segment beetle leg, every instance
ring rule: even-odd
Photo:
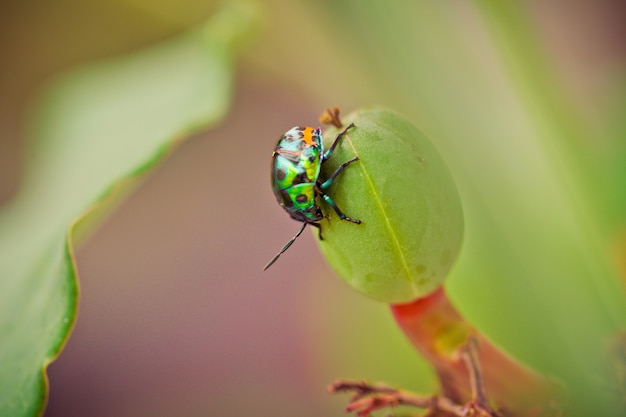
[[[358,157],[354,157],[354,158],[341,164],[335,171],[327,180],[320,184],[319,183],[319,187],[322,191],[323,190],[329,187],[337,176],[350,164],[360,159]]]
[[[330,205],[342,221],[343,220],[344,220],[358,224],[361,224],[361,220],[353,219],[349,217],[348,217],[343,213],[332,199],[331,197],[326,194],[322,192],[320,192],[320,194],[325,201]]]
[[[345,135],[347,131],[355,126],[354,123],[350,123],[347,127],[342,130],[337,136],[335,140],[330,147],[323,155],[322,159],[322,163],[329,159],[331,156],[334,150],[343,136]]]
[[[317,223],[308,223],[308,224],[317,228],[318,228],[318,236],[320,240],[323,240],[322,233],[322,229],[321,224]]]

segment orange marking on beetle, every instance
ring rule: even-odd
[[[308,145],[314,145],[313,139],[313,135],[314,129],[310,127],[304,128],[302,140]]]

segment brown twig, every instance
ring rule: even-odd
[[[399,390],[383,384],[370,384],[365,381],[359,381],[337,380],[327,388],[330,393],[349,392],[354,392],[347,407],[345,408],[346,412],[355,412],[358,417],[369,417],[372,412],[386,408],[395,407],[399,405],[405,405],[427,410],[431,413],[438,412],[448,413],[454,416],[463,417],[468,416],[465,412],[465,407],[460,406],[443,396],[420,396],[407,391]]]
[[[479,360],[478,359],[478,340],[474,337],[470,337],[467,343],[459,349],[459,354],[463,361],[469,373],[469,380],[472,393],[472,400],[469,405],[480,415],[491,416],[501,416],[498,412],[492,409],[489,403],[485,387]]]
[[[370,384],[365,381],[357,381],[337,380],[327,388],[330,393],[347,392],[353,392],[345,412],[353,412],[359,417],[369,417],[372,412],[386,408],[391,408],[401,405],[405,405],[427,410],[428,416],[481,417],[504,417],[501,413],[490,406],[484,383],[478,355],[478,341],[471,336],[467,343],[458,348],[458,353],[467,369],[471,391],[471,399],[466,405],[461,405],[444,395],[426,396],[420,396],[403,390],[399,390],[383,384]]]

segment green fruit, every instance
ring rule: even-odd
[[[348,166],[327,191],[346,215],[363,221],[360,225],[341,221],[328,206],[323,205],[324,212],[331,219],[322,222],[324,240],[318,241],[320,248],[326,259],[339,276],[359,292],[386,303],[404,303],[425,296],[440,286],[460,251],[463,233],[463,217],[460,199],[454,182],[443,160],[426,136],[405,118],[390,110],[379,108],[366,108],[352,113],[342,118],[343,125],[354,123],[331,158],[323,166],[320,178],[328,178],[340,163],[358,155],[359,161]],[[326,149],[338,133],[338,129],[332,127],[324,135]]]

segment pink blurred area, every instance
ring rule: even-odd
[[[294,125],[318,125],[317,116],[321,110],[309,107],[297,91],[244,75],[239,78],[232,111],[220,127],[189,139],[151,175],[148,181],[118,209],[78,253],[81,294],[78,322],[61,356],[49,367],[50,397],[45,417],[188,416],[213,415],[340,416],[347,398],[326,394],[326,386],[337,377],[381,379],[420,388],[432,388],[432,378],[393,323],[387,307],[357,294],[332,274],[321,258],[314,241],[316,233],[305,233],[267,272],[260,269],[300,228],[276,203],[269,182],[270,157],[277,138]]]
[[[103,416],[290,415],[313,416],[339,414],[342,407],[325,394],[325,385],[335,377],[315,353],[323,345],[331,356],[334,342],[323,335],[313,317],[324,320],[345,314],[337,300],[345,292],[352,299],[351,291],[333,277],[323,264],[311,236],[306,233],[270,270],[261,273],[261,268],[299,228],[276,204],[269,185],[269,162],[275,139],[294,124],[314,124],[317,111],[304,105],[297,95],[247,81],[241,83],[232,113],[221,127],[190,139],[152,175],[149,181],[121,207],[77,255],[81,287],[80,315],[75,329],[63,354],[49,369],[51,391],[46,416]]]

